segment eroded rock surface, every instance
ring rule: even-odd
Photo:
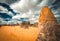
[[[40,31],[36,41],[60,41],[60,26],[57,21],[50,9],[46,6],[42,8],[39,18],[38,26]]]

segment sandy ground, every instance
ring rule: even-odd
[[[39,33],[38,28],[39,27],[31,27],[24,29],[26,28],[22,28],[19,26],[1,26],[0,31],[0,41],[36,41],[37,35],[38,37],[38,31]]]

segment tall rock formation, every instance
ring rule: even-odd
[[[39,18],[38,25],[40,31],[36,41],[60,41],[60,25],[58,25],[58,23],[56,19],[50,9],[46,6],[44,6],[41,11]]]
[[[50,22],[57,22],[57,21],[52,12],[47,6],[44,6],[41,11],[40,14],[39,19],[39,23]]]

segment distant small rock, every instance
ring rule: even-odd
[[[22,22],[21,25],[22,28],[28,28],[30,26],[30,22],[28,21],[24,21],[26,22]]]

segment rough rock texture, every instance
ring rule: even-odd
[[[60,41],[60,25],[58,24],[56,19],[50,9],[46,6],[42,8],[39,18],[39,22],[38,26],[40,31],[36,41]]]
[[[46,5],[45,7],[43,7],[40,13],[39,19],[39,23],[42,23],[45,22],[43,23],[48,22],[57,22],[57,21],[52,12]]]

